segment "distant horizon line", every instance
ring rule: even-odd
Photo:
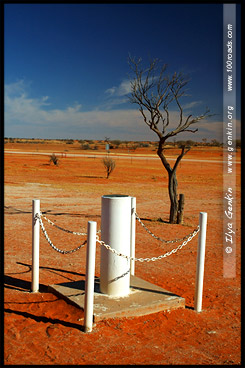
[[[140,142],[157,143],[160,141],[158,140],[134,140],[120,139],[116,138],[111,140],[108,136],[104,139],[95,139],[83,138],[85,139],[79,138],[43,138],[35,137],[29,138],[25,137],[19,138],[21,137],[4,137],[4,140],[8,139],[9,140],[41,140],[46,141],[44,140],[53,141],[80,141],[84,142],[85,141],[91,142],[92,141],[102,142],[106,142],[108,143],[117,141],[121,143],[126,142]],[[224,143],[216,139],[212,139],[204,138],[200,141],[189,139],[186,140],[182,139],[176,140],[172,139],[165,143],[172,143],[174,144],[180,142],[190,142],[203,144],[214,141],[220,144]],[[241,139],[236,139],[237,142]]]

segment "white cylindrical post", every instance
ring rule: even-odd
[[[199,222],[200,230],[198,240],[197,264],[196,269],[196,278],[195,289],[194,308],[197,312],[201,312],[202,308],[203,283],[204,275],[205,252],[206,237],[207,219],[207,213],[205,212],[200,212],[199,217]]]
[[[39,219],[36,218],[36,214],[40,215],[40,200],[36,199],[32,200],[32,286],[31,288],[32,292],[38,292],[39,290],[39,252],[40,232],[40,228]]]
[[[96,243],[96,231],[97,223],[93,221],[89,221],[87,228],[87,243],[86,264],[86,268],[85,291],[84,314],[84,332],[91,332],[93,323],[93,311],[94,289],[94,283],[95,265]]]
[[[135,221],[136,203],[136,199],[135,197],[131,197],[131,229],[130,248],[130,256],[134,258],[135,258]],[[133,275],[135,274],[135,262],[134,260],[130,260],[130,274]]]
[[[101,228],[101,240],[118,252],[129,257],[130,256],[131,216],[131,197],[124,195],[104,195],[102,199]],[[100,280],[100,291],[105,294],[112,296],[117,296],[119,297],[128,295],[130,291],[130,263],[129,259],[119,256],[107,249],[101,244]]]

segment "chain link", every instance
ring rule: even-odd
[[[46,217],[40,212],[40,216],[44,218],[42,219],[44,219],[51,225],[57,228],[58,228],[58,229],[71,234],[76,235],[82,236],[87,235],[87,233],[73,232],[75,231],[68,230],[61,227],[57,225]]]
[[[97,242],[113,253],[129,260],[142,262],[146,262],[159,260],[171,255],[171,254],[175,253],[179,250],[184,246],[196,236],[200,229],[198,225],[198,228],[195,230],[189,235],[187,240],[186,240],[176,248],[171,250],[171,251],[157,257],[147,258],[135,258],[130,256],[124,255],[123,254],[118,252],[114,249],[112,248],[103,241],[98,239],[98,234],[96,237]]]
[[[34,216],[39,220],[41,228],[43,232],[46,239],[52,248],[58,252],[62,254],[69,254],[77,251],[83,247],[86,244],[87,240],[83,241],[85,242],[83,243],[74,249],[68,251],[62,250],[58,248],[54,245],[53,244],[48,235],[45,229],[41,218],[41,213],[40,216],[37,214]],[[88,234],[84,234],[82,235],[86,235]]]
[[[162,259],[175,253],[183,247],[195,237],[200,229],[199,224],[197,228],[190,234],[181,239],[176,239],[172,241],[167,241],[153,234],[143,223],[135,211],[135,215],[137,219],[145,229],[148,233],[156,239],[165,243],[173,243],[184,240],[182,244],[168,252],[164,254],[157,257],[148,258],[137,258],[125,255],[112,248],[103,241],[98,239],[100,238],[96,234],[96,241],[107,249],[113,253],[126,259],[135,261],[144,262],[154,261]],[[83,236],[87,235],[87,233],[80,233],[71,231],[63,228],[57,225],[47,218],[40,212],[40,214],[37,213],[35,216],[35,219],[39,219],[40,225],[45,237],[52,248],[58,252],[64,254],[69,254],[74,252],[82,248],[86,244],[87,240],[85,240],[83,244],[80,245],[74,249],[68,251],[62,250],[54,246],[47,233],[44,227],[41,217],[42,217],[50,224],[61,230],[71,234]],[[101,231],[99,230],[97,234]]]
[[[137,213],[135,212],[136,219],[137,219],[142,226],[153,238],[167,244],[174,243],[185,240],[186,239],[194,233],[192,233],[190,234],[185,236],[185,237],[173,240],[165,240],[160,237],[157,236],[152,233],[141,220]],[[193,231],[199,231],[199,226]]]
[[[63,231],[74,235],[83,236],[87,235],[87,233],[83,233],[71,231],[72,230],[65,229],[59,226],[46,217],[40,212],[40,216],[44,219],[51,225]],[[98,230],[97,233],[100,233],[101,231],[102,230]]]

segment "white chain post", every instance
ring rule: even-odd
[[[86,333],[92,331],[93,321],[93,311],[94,289],[94,282],[95,266],[96,244],[96,229],[97,223],[93,221],[89,221],[87,230],[88,236],[87,243],[86,266],[85,292],[84,313],[84,332]]]
[[[39,220],[37,217],[40,213],[40,200],[36,199],[35,199],[33,200],[32,201],[32,284],[31,288],[32,292],[38,292],[39,290],[39,252],[40,232],[40,227]]]
[[[136,224],[135,225],[136,219],[136,215],[135,217],[136,209],[136,199],[135,197],[131,197],[131,232],[130,237],[131,235],[130,242],[130,258],[131,256],[130,265],[130,274],[133,275],[135,274],[135,259],[134,261],[135,255],[135,234],[136,234],[135,230]]]
[[[207,213],[205,212],[200,212],[199,216],[200,234],[199,232],[198,243],[197,263],[196,270],[196,276],[195,291],[194,304],[194,308],[196,312],[201,312],[202,308],[203,285],[204,273],[205,251],[206,238],[207,218]]]

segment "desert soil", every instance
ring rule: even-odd
[[[241,231],[240,212],[240,164],[236,165],[237,180],[236,197],[236,278],[226,278],[223,274],[223,215],[222,198],[223,184],[222,150],[218,148],[193,148],[185,158],[204,161],[183,161],[178,169],[178,191],[185,194],[184,225],[168,224],[169,203],[167,189],[167,176],[159,160],[152,160],[149,155],[155,153],[137,150],[126,158],[116,158],[116,168],[107,180],[100,156],[88,157],[72,156],[60,157],[59,167],[49,163],[49,156],[34,153],[58,151],[58,147],[40,145],[38,149],[30,145],[6,144],[4,163],[4,273],[4,365],[90,365],[119,365],[183,365],[230,365],[241,364],[241,308],[240,304],[241,288],[240,235]],[[32,199],[40,199],[42,212],[55,223],[67,229],[79,232],[86,229],[88,220],[96,221],[100,228],[101,196],[107,194],[125,194],[136,197],[138,215],[153,233],[167,240],[179,239],[192,232],[198,224],[200,211],[207,212],[208,218],[203,299],[203,309],[201,313],[194,312],[194,298],[197,246],[197,237],[175,254],[154,262],[136,263],[135,275],[185,298],[186,308],[167,312],[160,312],[133,318],[117,318],[97,322],[91,333],[83,333],[83,311],[48,292],[47,285],[81,279],[85,273],[86,247],[72,254],[63,255],[52,249],[42,234],[40,234],[40,292],[31,294]],[[136,228],[136,257],[152,257],[160,255],[173,248],[175,244],[165,245],[151,237],[137,221]],[[59,231],[45,222],[46,229],[53,243],[61,249],[73,249],[86,239]],[[96,256],[96,275],[99,276],[100,249],[98,245]],[[9,153],[8,150],[23,151],[34,151],[30,155]],[[173,159],[178,152],[169,152]],[[237,161],[241,160],[238,153]],[[164,222],[157,221],[160,217]]]

